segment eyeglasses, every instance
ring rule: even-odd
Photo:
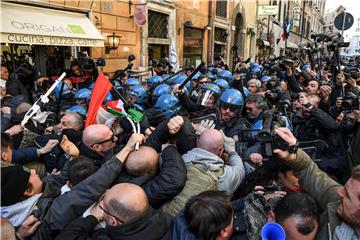
[[[229,105],[222,105],[222,108],[225,110],[229,109],[231,112],[235,112],[238,108],[237,106]]]
[[[205,81],[201,82],[200,80],[199,84],[207,84],[209,82]]]
[[[121,219],[116,216],[112,214],[106,210],[99,204],[100,205],[98,205],[101,210],[106,214],[110,216],[115,218],[119,223],[124,224],[124,223]]]
[[[98,142],[93,144],[92,147],[96,144],[101,144],[105,143],[109,141],[115,142],[115,136],[113,130],[110,131],[112,131],[112,135],[111,138]]]

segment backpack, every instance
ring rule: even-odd
[[[214,173],[209,170],[202,167],[204,165],[196,165],[191,163],[186,166],[187,170],[187,180],[183,189],[183,190],[170,201],[164,204],[160,209],[160,211],[165,212],[173,216],[175,216],[184,208],[186,203],[191,197],[196,195],[204,191],[210,190],[214,190],[218,189],[218,178],[223,172],[223,168],[221,168],[216,172]]]

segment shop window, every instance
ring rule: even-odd
[[[152,38],[156,38],[167,39],[168,37],[168,27],[169,15],[149,10],[148,13],[148,37]]]
[[[222,42],[226,42],[227,40],[228,34],[225,29],[217,28],[215,28],[215,33],[214,40],[217,41]]]
[[[216,16],[224,18],[227,18],[227,0],[217,0],[216,3]]]
[[[158,61],[163,58],[169,56],[169,47],[168,45],[156,44],[149,44],[148,47],[148,53],[149,61],[155,60]]]
[[[203,31],[198,29],[188,27],[184,27],[184,53],[183,57],[184,61],[184,67],[196,66],[200,64],[202,60],[203,42]]]

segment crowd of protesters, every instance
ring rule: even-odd
[[[87,57],[71,63],[71,70],[46,99],[41,97],[55,82],[57,77],[35,79],[32,67],[26,64],[14,72],[9,72],[8,66],[2,64],[0,88],[1,100],[1,239],[250,239],[285,239],[285,237],[271,238],[280,232],[288,239],[317,239],[354,240],[360,238],[360,156],[359,59],[355,59],[352,65],[334,69],[330,59],[323,60],[321,68],[304,60],[296,67],[291,59],[275,58],[260,58],[254,61],[240,59],[231,72],[222,58],[192,74],[195,68],[187,68],[177,73],[165,58],[153,65],[153,76],[144,81],[131,76],[125,71],[118,70],[110,80],[112,89],[103,96],[102,102],[94,103],[94,94],[102,91],[96,83],[102,75],[91,58]],[[281,230],[264,230],[269,223],[277,223]],[[23,123],[24,116],[35,108],[37,113]],[[90,111],[97,113],[95,120],[89,124]],[[141,127],[134,132],[133,121]]]

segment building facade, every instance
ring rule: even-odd
[[[292,19],[294,24],[287,44],[287,48],[296,48],[299,43],[310,41],[311,32],[318,32],[324,29],[325,24],[323,16],[324,12],[325,0],[304,1],[296,0],[256,0],[252,1],[230,0],[219,0],[213,1],[191,0],[187,1],[175,0],[96,0],[92,1],[71,0],[42,0],[25,3],[29,4],[40,5],[49,9],[53,8],[77,12],[86,12],[88,18],[99,32],[105,41],[105,46],[70,46],[66,51],[62,51],[60,55],[77,57],[77,53],[85,49],[94,58],[104,57],[106,61],[105,72],[112,73],[127,66],[127,57],[131,54],[137,57],[134,63],[135,67],[147,67],[151,61],[170,56],[171,47],[175,47],[180,67],[196,66],[202,61],[209,63],[214,63],[214,59],[220,56],[231,66],[239,57],[246,58],[250,57],[254,58],[264,47],[268,49],[268,53],[278,55],[283,53],[285,45],[281,37],[283,23],[287,19]],[[141,26],[137,25],[134,17],[136,5],[145,4],[146,23]],[[113,34],[120,36],[120,42],[118,47],[109,51],[107,37]],[[271,15],[264,13],[264,9],[258,10],[265,5],[276,8]],[[46,57],[49,52],[55,52],[59,49],[55,47],[51,50],[44,50],[42,54]],[[9,1],[22,5],[23,1]]]
[[[298,46],[312,41],[311,36],[312,33],[320,33],[324,31],[324,27],[326,24],[324,16],[325,4],[325,0],[264,0],[258,0],[258,6],[257,23],[257,28],[258,32],[257,37],[258,53],[272,54],[277,56],[284,54],[285,47],[291,51],[291,49],[297,50]],[[289,37],[286,42],[282,39],[283,27],[285,21],[293,22]],[[265,7],[273,9],[270,14],[263,14],[264,11],[260,9]],[[262,49],[267,49],[272,51],[262,51]]]

